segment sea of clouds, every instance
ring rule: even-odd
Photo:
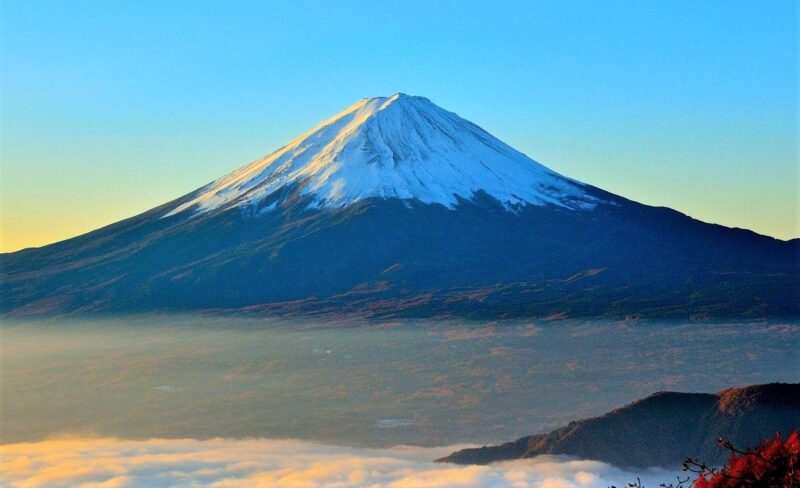
[[[384,449],[365,449],[334,446],[295,440],[254,439],[250,440],[214,439],[207,440],[177,439],[127,440],[105,438],[101,439],[63,439],[0,445],[0,486],[27,487],[188,487],[201,486],[224,487],[453,487],[580,488],[622,486],[639,476],[647,486],[658,486],[659,482],[674,480],[675,473],[652,468],[643,472],[628,472],[601,462],[550,456],[483,466],[460,466],[430,462],[461,446],[435,448],[399,447]]]

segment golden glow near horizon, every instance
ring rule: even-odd
[[[219,145],[201,146],[181,156],[179,147],[165,148],[162,140],[144,153],[164,152],[172,155],[157,164],[138,165],[137,154],[110,157],[118,148],[91,151],[89,147],[75,148],[64,162],[65,167],[80,166],[80,172],[61,171],[50,174],[29,169],[40,165],[34,155],[9,163],[3,159],[0,180],[0,252],[11,252],[29,247],[37,247],[80,235],[154,208],[205,184],[240,165],[248,157],[222,150]],[[752,185],[746,185],[742,170],[711,165],[707,168],[695,167],[695,174],[688,175],[665,164],[670,155],[648,155],[649,161],[637,160],[638,153],[625,154],[605,153],[575,146],[568,152],[556,139],[551,156],[539,160],[559,172],[642,203],[673,208],[700,220],[732,227],[741,227],[782,239],[791,239],[800,236],[800,210],[797,197],[800,187],[791,167],[782,171],[775,170],[757,175]],[[90,164],[79,165],[80,155],[85,149]],[[711,160],[710,148],[701,148],[707,160]],[[114,165],[103,164],[106,157],[118,163]],[[557,164],[559,160],[573,162],[572,166]],[[235,161],[222,166],[219,161]],[[154,161],[145,155],[142,160]]]

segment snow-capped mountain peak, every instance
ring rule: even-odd
[[[571,208],[591,208],[596,200],[583,191],[581,184],[559,175],[512,148],[474,124],[437,106],[425,98],[398,93],[392,96],[362,99],[271,154],[238,169],[197,191],[193,198],[169,212],[166,217],[191,209],[198,213],[231,206],[254,207],[274,193],[290,185],[297,185],[301,192],[312,197],[312,207],[343,207],[367,198],[389,198],[411,200],[454,208],[460,199],[469,199],[481,190],[510,208],[521,205],[556,205]]]

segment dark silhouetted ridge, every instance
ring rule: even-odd
[[[777,432],[787,435],[793,428],[800,426],[800,384],[773,383],[728,389],[715,394],[663,392],[657,393],[598,417],[573,422],[548,434],[533,435],[500,445],[466,449],[454,453],[438,461],[462,464],[485,464],[497,461],[526,458],[544,454],[565,455],[597,460],[621,466],[678,466],[687,456],[721,465],[729,454],[717,445],[717,439],[721,437],[740,447],[753,446]]]

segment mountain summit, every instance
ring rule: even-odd
[[[630,315],[677,318],[800,317],[800,240],[785,242],[744,230],[704,223],[672,210],[639,204],[558,174],[518,152],[474,124],[421,98],[398,94],[390,97],[363,99],[273,153],[184,196],[139,215],[69,240],[38,248],[0,255],[0,313],[8,315],[211,310],[232,310],[271,314],[502,318],[509,317],[624,317]]]
[[[301,194],[313,195],[313,207],[343,207],[368,198],[392,198],[440,204],[452,209],[460,199],[469,200],[480,190],[507,206],[552,204],[572,208],[590,208],[596,201],[573,182],[555,173],[505,144],[476,125],[442,109],[423,97],[396,94],[392,96],[363,99],[293,140],[272,154],[236,170],[205,187],[192,199],[171,210],[167,216],[190,210],[201,213],[221,208],[242,207],[264,212],[274,208],[281,199],[272,199],[273,205],[262,205],[274,195],[299,186]]]

